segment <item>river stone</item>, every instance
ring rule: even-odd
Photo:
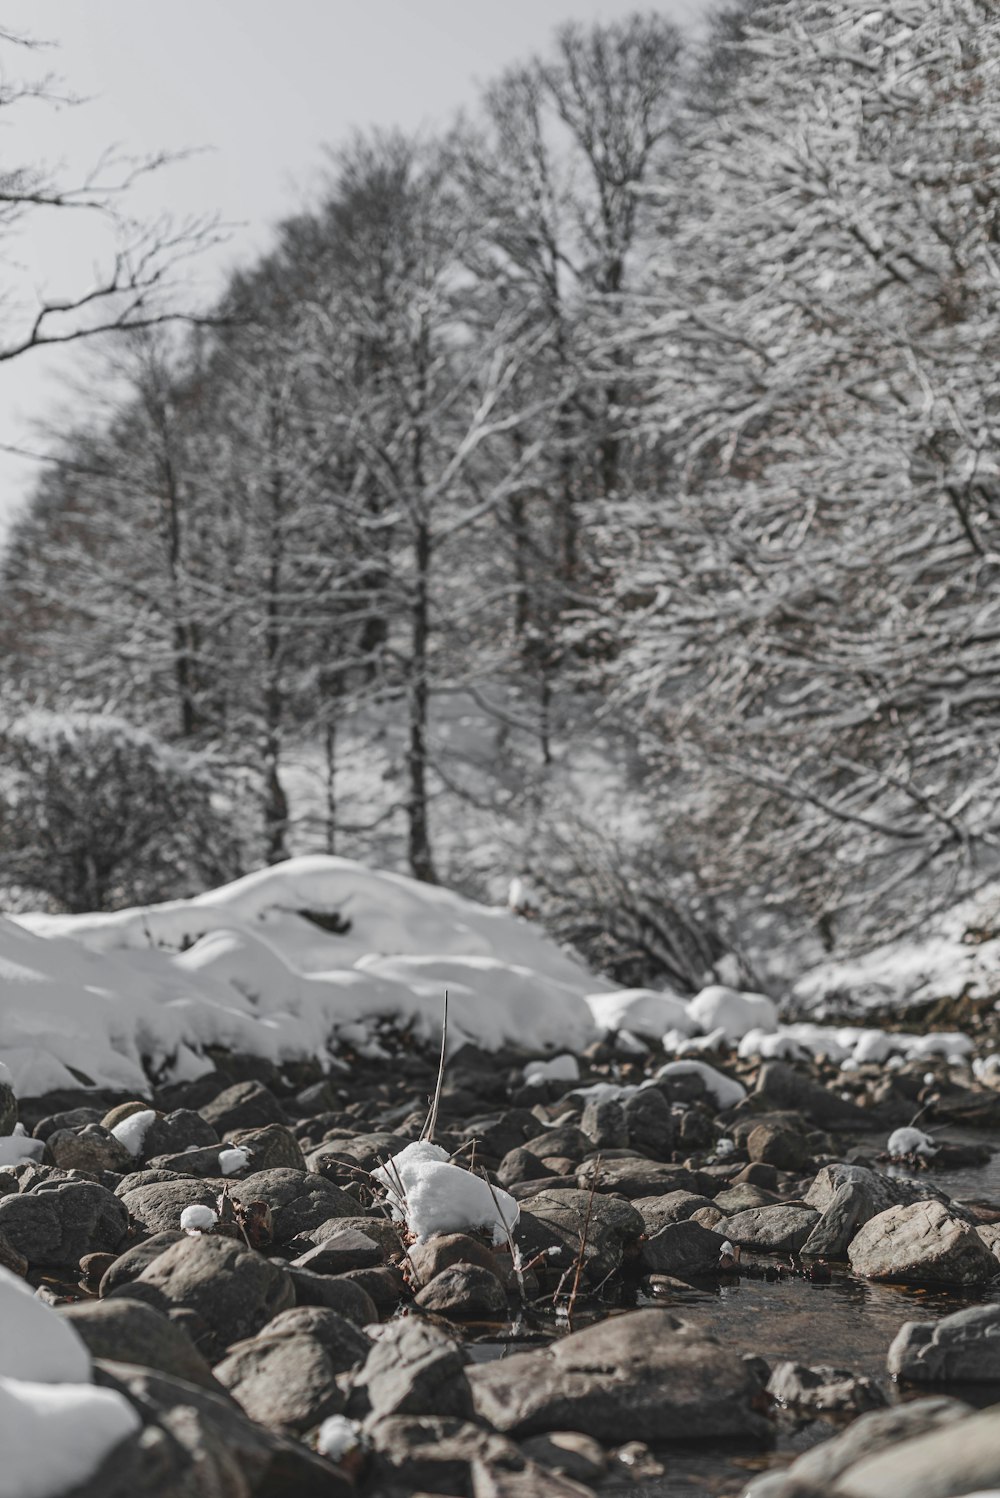
[[[358,1201],[320,1175],[287,1168],[276,1168],[258,1172],[230,1183],[230,1191],[233,1198],[245,1206],[254,1201],[265,1201],[271,1210],[274,1241],[280,1246],[336,1217],[356,1216],[358,1209]]]
[[[426,1311],[451,1319],[496,1320],[506,1317],[508,1307],[506,1293],[493,1271],[471,1264],[464,1263],[450,1266],[442,1270],[420,1289],[415,1298],[416,1304]]]
[[[436,1415],[467,1419],[474,1418],[472,1394],[459,1345],[450,1337],[429,1323],[409,1319],[392,1323],[374,1344],[355,1380],[355,1389],[367,1397],[370,1424],[393,1415]]]
[[[252,1170],[256,1172],[277,1168],[286,1168],[304,1172],[307,1168],[305,1158],[298,1140],[288,1127],[279,1123],[272,1123],[261,1127],[238,1129],[228,1132],[226,1136],[227,1144],[243,1147],[249,1152]]]
[[[163,1374],[112,1361],[98,1363],[94,1381],[121,1393],[137,1407],[146,1425],[141,1435],[115,1449],[89,1481],[73,1491],[72,1498],[186,1498],[209,1494],[219,1498],[352,1498],[354,1486],[332,1465],[298,1441],[283,1437],[250,1420],[232,1399]]]
[[[6,1236],[0,1231],[0,1268],[5,1269],[21,1278],[26,1277],[29,1267],[27,1257],[17,1250]]]
[[[116,1105],[104,1113],[99,1119],[101,1126],[109,1131],[136,1113],[148,1111],[150,1107],[149,1101],[141,1101],[133,1099]]]
[[[556,1156],[567,1157],[577,1162],[581,1161],[593,1151],[593,1143],[582,1130],[571,1124],[566,1124],[545,1130],[524,1142],[522,1148],[540,1159]]]
[[[776,1193],[753,1183],[741,1183],[732,1185],[718,1192],[712,1200],[712,1205],[729,1216],[756,1208],[780,1204],[780,1198]]]
[[[145,1235],[154,1234],[179,1228],[182,1213],[187,1206],[200,1205],[216,1209],[219,1189],[196,1179],[175,1178],[169,1181],[143,1185],[122,1194],[120,1199],[139,1231]]]
[[[751,1162],[769,1165],[785,1171],[798,1171],[806,1165],[810,1158],[809,1145],[801,1134],[773,1123],[762,1122],[750,1131],[746,1143],[747,1151]]]
[[[842,1186],[849,1184],[863,1187],[870,1198],[872,1217],[894,1205],[908,1205],[921,1200],[938,1200],[947,1205],[949,1198],[925,1177],[917,1180],[902,1176],[890,1176],[858,1164],[836,1163],[820,1169],[804,1198],[806,1203],[821,1212],[825,1212]]]
[[[768,1474],[752,1482],[745,1492],[745,1498],[823,1498],[832,1492],[835,1480],[862,1459],[931,1430],[953,1424],[973,1412],[968,1405],[956,1399],[940,1397],[924,1399],[873,1411],[854,1419],[846,1430],[812,1448],[796,1459],[785,1472]]]
[[[183,1151],[178,1153],[153,1156],[148,1162],[149,1173],[164,1172],[176,1177],[195,1177],[199,1179],[211,1178],[221,1183],[223,1178],[219,1158],[220,1150],[225,1147],[215,1143],[212,1145]]]
[[[434,1235],[422,1243],[413,1245],[408,1252],[408,1260],[420,1285],[426,1284],[436,1275],[456,1264],[476,1265],[502,1280],[503,1272],[497,1257],[486,1244],[466,1234],[453,1233]]]
[[[778,1204],[762,1207],[755,1207],[732,1216],[719,1228],[735,1244],[774,1254],[787,1254],[797,1252],[808,1238],[818,1218],[816,1211],[808,1206]]]
[[[151,1237],[131,1246],[117,1256],[101,1278],[98,1294],[102,1297],[132,1281],[150,1264],[173,1243],[183,1240],[187,1236],[179,1228],[155,1234]]]
[[[53,1163],[60,1168],[68,1170],[80,1170],[96,1174],[106,1170],[122,1175],[132,1170],[132,1156],[114,1135],[94,1122],[78,1130],[67,1129],[57,1130],[50,1134],[46,1142]]]
[[[579,1170],[577,1179],[580,1187],[588,1191],[595,1180],[597,1192],[620,1194],[632,1199],[661,1195],[678,1190],[698,1190],[696,1174],[684,1166],[657,1162],[639,1155],[633,1155],[623,1158],[609,1158],[605,1156],[587,1161]]]
[[[845,1412],[860,1414],[885,1405],[887,1400],[878,1385],[869,1377],[824,1365],[810,1366],[784,1360],[774,1367],[767,1384],[767,1393],[778,1403],[787,1407],[824,1412]]]
[[[344,1232],[357,1231],[368,1237],[378,1244],[384,1257],[398,1256],[401,1252],[402,1233],[400,1225],[381,1215],[358,1216],[344,1218],[340,1217],[331,1218],[312,1229],[302,1237],[315,1244],[321,1243]]]
[[[872,1117],[855,1103],[841,1098],[839,1094],[815,1082],[786,1063],[779,1061],[768,1061],[761,1066],[752,1098],[759,1111],[796,1111],[803,1114],[820,1128],[831,1129],[853,1127],[864,1128],[870,1125]]]
[[[559,1473],[552,1472],[529,1461],[519,1470],[505,1468],[495,1461],[485,1462],[476,1459],[471,1464],[471,1498],[539,1498],[543,1494],[548,1498],[592,1498],[593,1489]]]
[[[253,1338],[237,1343],[214,1369],[215,1376],[250,1418],[269,1428],[288,1434],[300,1435],[329,1416],[344,1411],[345,1397],[336,1380],[336,1370],[322,1343],[305,1332],[273,1333],[266,1331]]]
[[[210,1123],[220,1138],[232,1131],[257,1128],[273,1123],[288,1124],[288,1117],[280,1102],[265,1085],[257,1081],[244,1081],[228,1087],[198,1109],[202,1119]]]
[[[598,1482],[606,1473],[608,1462],[604,1449],[599,1442],[582,1433],[570,1431],[558,1431],[530,1438],[519,1444],[525,1455],[546,1469],[585,1483]]]
[[[260,1335],[264,1336],[308,1334],[321,1343],[337,1374],[363,1365],[371,1346],[371,1340],[353,1321],[331,1309],[313,1306],[298,1306],[280,1313],[267,1323]]]
[[[500,1162],[496,1174],[497,1182],[507,1190],[514,1185],[545,1177],[548,1173],[539,1156],[523,1147],[517,1147],[506,1154]]]
[[[654,1088],[641,1090],[628,1099],[624,1106],[629,1146],[658,1161],[668,1160],[674,1145],[675,1129],[671,1105],[663,1095]]]
[[[1000,1485],[1000,1407],[994,1407],[892,1446],[855,1463],[837,1479],[833,1492],[840,1498],[934,1498],[951,1498],[958,1494],[982,1493]]]
[[[480,1461],[491,1468],[523,1468],[528,1465],[516,1445],[505,1438],[478,1425],[452,1417],[391,1416],[370,1424],[366,1430],[373,1452],[371,1477],[378,1485],[378,1491],[405,1493],[465,1494],[471,1492],[471,1468],[474,1461]],[[540,1495],[550,1491],[547,1486],[541,1485],[534,1491]]]
[[[44,1182],[28,1194],[0,1197],[0,1232],[18,1253],[23,1255],[31,1267],[76,1267],[86,1253],[105,1251],[113,1252],[120,1246],[128,1228],[128,1216],[125,1206],[114,1194],[99,1184],[81,1181],[55,1181],[50,1184]]]
[[[325,1274],[337,1274],[357,1268],[367,1268],[383,1264],[383,1253],[379,1245],[364,1233],[351,1229],[330,1236],[297,1257],[293,1262],[294,1266]]]
[[[631,1204],[606,1195],[579,1190],[561,1190],[541,1193],[531,1198],[530,1209],[523,1209],[513,1235],[525,1259],[550,1248],[560,1248],[563,1256],[555,1261],[563,1268],[578,1259],[584,1235],[586,1240],[582,1274],[588,1283],[596,1284],[618,1269],[627,1253],[635,1246],[644,1230],[643,1217]]]
[[[18,1121],[18,1109],[16,1096],[12,1085],[5,1080],[0,1080],[0,1137],[5,1137],[13,1134],[14,1128]]]
[[[725,1239],[717,1233],[713,1232],[690,1220],[683,1220],[668,1223],[642,1243],[642,1262],[648,1271],[684,1280],[718,1274],[721,1249]]]
[[[593,1098],[587,1102],[579,1126],[592,1142],[593,1147],[600,1149],[624,1148],[629,1143],[629,1129],[622,1103],[612,1098],[602,1099]]]
[[[142,1300],[167,1313],[188,1312],[183,1319],[197,1346],[210,1361],[217,1361],[228,1346],[257,1332],[280,1311],[292,1307],[295,1296],[291,1278],[286,1271],[234,1239],[207,1235],[186,1236],[160,1253],[130,1285],[109,1293]]]
[[[526,1352],[495,1362],[471,1366],[468,1374],[479,1416],[514,1437],[561,1429],[579,1430],[616,1447],[627,1440],[666,1442],[729,1438],[768,1442],[772,1425],[759,1411],[763,1390],[752,1369],[698,1328],[680,1321],[664,1310],[647,1308],[611,1318],[565,1337],[544,1350]]]
[[[196,1348],[185,1328],[145,1303],[123,1297],[103,1301],[87,1301],[59,1308],[57,1314],[71,1322],[94,1358],[102,1358],[154,1369],[205,1387],[218,1389],[208,1364]]]
[[[849,1258],[852,1271],[867,1278],[894,1282],[966,1284],[980,1285],[989,1283],[997,1274],[997,1261],[972,1227],[951,1215],[945,1206],[935,1201],[920,1201],[908,1206],[894,1206],[868,1221],[850,1243]]]
[[[160,1155],[178,1154],[192,1147],[201,1148],[219,1144],[219,1137],[215,1129],[197,1111],[181,1108],[154,1119],[143,1138],[142,1149],[142,1158],[147,1159]]]
[[[1000,1304],[991,1304],[967,1308],[935,1322],[910,1321],[904,1324],[890,1346],[887,1358],[887,1369],[892,1375],[910,1382],[931,1383],[948,1382],[1000,1382]]]
[[[705,1196],[687,1191],[672,1191],[661,1196],[633,1199],[632,1204],[642,1215],[647,1233],[655,1233],[666,1224],[691,1219],[694,1213],[706,1207],[714,1207],[713,1200]]]

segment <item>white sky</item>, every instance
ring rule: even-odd
[[[554,28],[564,20],[609,21],[638,9],[659,11],[683,22],[698,22],[711,0],[282,0],[27,0],[4,0],[2,27],[59,44],[43,54],[3,48],[4,81],[55,72],[85,104],[59,111],[30,100],[16,104],[0,118],[1,170],[26,163],[63,166],[66,178],[86,171],[110,145],[136,156],[203,146],[205,151],[148,179],[130,201],[144,217],[166,210],[179,217],[216,213],[235,226],[227,244],[192,271],[205,294],[220,284],[226,267],[249,258],[268,243],[269,227],[303,202],[320,165],[322,144],[343,141],[355,126],[433,127],[476,100],[478,86],[515,61],[545,48]],[[71,420],[83,397],[68,392],[67,382],[90,368],[79,344],[76,352],[38,350],[0,366],[0,443],[30,449],[40,446],[32,424],[39,420]],[[4,286],[63,296],[85,290],[103,246],[75,214],[58,213],[35,219],[13,249],[20,264],[11,267],[5,243]],[[36,465],[0,452],[0,532],[30,486]]]

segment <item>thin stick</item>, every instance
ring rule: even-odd
[[[588,1236],[601,1161],[602,1156],[598,1155],[594,1163],[594,1168],[592,1174],[592,1181],[587,1210],[581,1235],[580,1249],[577,1261],[576,1270],[567,1310],[567,1318],[571,1320],[578,1292],[585,1256]]]
[[[420,1136],[421,1141],[432,1142],[437,1123],[438,1112],[444,1076],[448,1021],[448,990],[446,989],[444,995],[440,1059],[435,1090],[428,1115]]]
[[[512,1235],[512,1231],[501,1209],[495,1189],[489,1178],[486,1168],[482,1166],[481,1174],[489,1189],[498,1218],[504,1230],[512,1260],[512,1265],[517,1283],[522,1306],[526,1305],[526,1295],[522,1271],[520,1265],[520,1255],[517,1249]]]

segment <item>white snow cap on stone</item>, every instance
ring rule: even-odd
[[[220,1151],[218,1158],[220,1168],[223,1176],[230,1176],[245,1168],[250,1163],[251,1153],[248,1148],[240,1146],[232,1146]]]
[[[408,1229],[419,1243],[434,1235],[482,1229],[490,1233],[495,1244],[504,1243],[518,1221],[520,1209],[516,1200],[500,1187],[492,1187],[481,1177],[450,1162],[444,1149],[427,1141],[418,1141],[408,1145],[371,1175],[385,1188],[390,1208],[395,1218],[405,1221]]]
[[[931,1155],[937,1153],[940,1147],[931,1136],[914,1127],[902,1127],[895,1130],[889,1137],[887,1145],[888,1153],[893,1156],[902,1156],[912,1154]]]
[[[30,1160],[40,1161],[44,1153],[45,1141],[30,1137],[22,1123],[16,1123],[10,1136],[0,1136],[0,1166],[16,1165]]]
[[[337,1464],[347,1455],[361,1445],[360,1429],[358,1423],[341,1414],[336,1414],[325,1419],[320,1426],[317,1435],[317,1452]]]
[[[703,989],[686,1006],[690,1017],[701,1030],[707,1033],[722,1027],[731,1043],[738,1042],[751,1028],[773,1033],[777,1027],[778,1018],[776,1004],[763,994],[743,992],[716,983]]]
[[[194,1233],[213,1230],[218,1220],[216,1213],[211,1208],[201,1204],[193,1204],[183,1209],[180,1216],[180,1228],[189,1233]]]
[[[529,1085],[538,1085],[549,1080],[571,1082],[579,1081],[580,1073],[578,1062],[573,1055],[565,1053],[548,1060],[536,1060],[527,1063],[524,1068],[524,1082]]]
[[[114,1126],[110,1132],[119,1140],[133,1157],[137,1158],[141,1155],[146,1135],[150,1127],[156,1120],[156,1111],[151,1109],[145,1109],[129,1115]]]
[[[651,1082],[667,1077],[694,1074],[700,1076],[704,1082],[708,1093],[713,1099],[720,1110],[735,1106],[746,1097],[746,1089],[740,1082],[727,1076],[704,1062],[693,1060],[679,1060],[666,1063],[657,1072]]]
[[[115,1445],[141,1428],[140,1418],[129,1402],[118,1392],[91,1387],[92,1366],[90,1354],[72,1325],[35,1297],[28,1285],[5,1269],[0,1270],[0,1498],[53,1498],[88,1481]]]

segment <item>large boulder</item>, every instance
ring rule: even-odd
[[[230,1191],[233,1198],[245,1207],[256,1201],[264,1201],[270,1209],[274,1242],[280,1245],[311,1232],[332,1218],[357,1216],[359,1203],[346,1192],[319,1175],[289,1168],[274,1168],[257,1172],[242,1179],[231,1182]]]
[[[300,1435],[329,1416],[344,1411],[345,1399],[336,1377],[337,1370],[323,1343],[305,1331],[270,1332],[266,1330],[257,1336],[235,1344],[214,1370],[217,1378],[251,1419],[286,1434]]]
[[[30,1266],[45,1268],[76,1266],[84,1255],[93,1252],[114,1252],[123,1241],[128,1229],[127,1209],[116,1196],[99,1184],[85,1181],[55,1181],[42,1183],[31,1192],[0,1197],[0,1232],[15,1250],[24,1256]]]
[[[928,1182],[920,1182],[903,1177],[891,1177],[859,1165],[838,1163],[821,1169],[806,1194],[804,1201],[822,1214],[802,1248],[803,1256],[845,1260],[850,1242],[864,1224],[893,1205],[909,1205],[920,1200],[947,1200],[943,1193]]]
[[[373,1346],[354,1383],[361,1410],[366,1406],[370,1424],[395,1415],[436,1415],[468,1419],[473,1416],[473,1401],[461,1350],[455,1341],[428,1323],[410,1319],[390,1324]]]
[[[645,1226],[642,1216],[631,1204],[607,1195],[580,1190],[540,1192],[531,1198],[529,1207],[522,1210],[513,1235],[525,1259],[543,1251],[556,1249],[555,1264],[565,1268],[579,1257],[583,1242],[583,1276],[586,1283],[597,1284],[620,1267],[624,1258],[637,1244]]]
[[[698,1328],[678,1320],[664,1310],[649,1308],[614,1317],[558,1341],[550,1347],[471,1367],[468,1374],[479,1415],[503,1432],[518,1437],[552,1430],[578,1430],[615,1446],[629,1440],[672,1441],[739,1439],[768,1442],[773,1428],[761,1411],[764,1393],[752,1368]]]
[[[905,1381],[919,1383],[991,1382],[1000,1383],[1000,1304],[969,1307],[935,1322],[908,1321],[898,1332],[889,1349],[886,1363],[889,1373]]]
[[[1000,1407],[996,1406],[956,1422],[951,1422],[857,1461],[838,1480],[832,1492],[847,1498],[945,1498],[974,1493],[984,1494],[1000,1485]]]
[[[286,1271],[234,1239],[200,1235],[185,1238],[165,1249],[131,1283],[110,1294],[141,1300],[183,1321],[200,1351],[211,1362],[217,1362],[228,1346],[259,1331],[276,1313],[294,1306],[295,1296],[292,1281]]]
[[[718,1274],[723,1237],[693,1221],[686,1219],[667,1223],[643,1242],[641,1251],[643,1265],[650,1272],[685,1280]]]
[[[93,1356],[152,1369],[219,1391],[206,1361],[198,1351],[185,1328],[144,1302],[121,1297],[108,1300],[86,1301],[60,1308],[58,1314],[70,1322]]]
[[[733,1243],[767,1253],[786,1254],[797,1252],[807,1240],[819,1217],[813,1208],[799,1204],[775,1204],[745,1210],[729,1218],[720,1228]]]
[[[218,1189],[196,1179],[174,1178],[138,1186],[122,1194],[119,1198],[126,1208],[133,1223],[144,1236],[179,1229],[181,1214],[188,1206],[201,1205],[216,1209]]]
[[[940,1202],[920,1201],[908,1206],[894,1206],[868,1221],[853,1239],[849,1248],[849,1261],[854,1272],[866,1278],[903,1283],[942,1283],[962,1285],[982,1285],[990,1283],[997,1275],[997,1261],[971,1225],[957,1218]]]

